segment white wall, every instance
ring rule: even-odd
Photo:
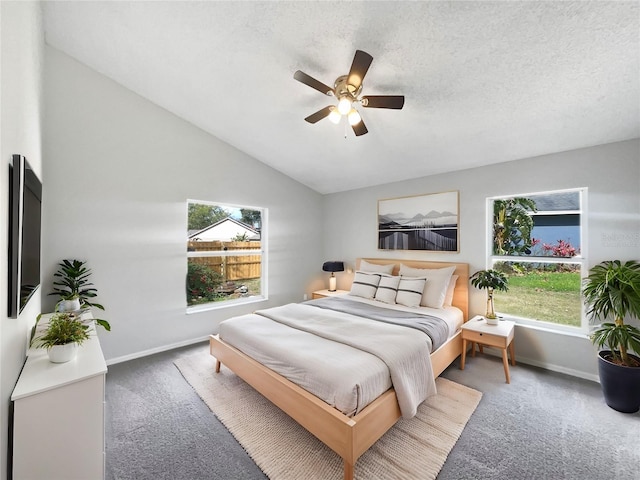
[[[1,59],[0,82],[0,108],[1,112],[0,131],[0,245],[0,252],[7,252],[8,209],[5,204],[8,198],[8,167],[13,153],[25,156],[38,176],[42,179],[41,135],[42,111],[42,70],[44,46],[41,7],[38,2],[0,2],[0,55]],[[25,359],[28,331],[40,309],[41,295],[38,289],[17,320],[7,318],[7,255],[1,254],[0,262],[0,324],[0,480],[7,477],[8,414],[11,394]]]
[[[492,196],[581,187],[588,187],[587,237],[584,250],[590,266],[607,259],[640,259],[640,140],[628,141],[527,159],[330,195],[325,198],[325,233],[325,251],[326,257],[341,259],[352,263],[359,256],[426,259],[442,261],[457,261],[470,263],[471,272],[485,268],[486,236],[485,198]],[[384,251],[377,249],[377,200],[402,196],[441,192],[459,189],[460,195],[460,250],[458,254],[416,252]],[[596,380],[597,370],[594,349],[585,336],[567,336],[519,326],[516,333],[516,357],[529,363]],[[470,288],[470,311],[476,314],[484,312],[485,295],[481,290]],[[338,288],[347,288],[351,278],[348,274],[339,275]]]
[[[0,196],[7,199],[8,163],[13,153],[24,154],[44,183],[43,240],[43,285],[18,320],[6,318],[6,298],[0,294],[0,480],[6,477],[9,398],[24,359],[28,330],[38,312],[52,308],[52,299],[47,296],[57,261],[71,257],[88,260],[114,332],[100,335],[107,359],[121,359],[199,338],[216,331],[218,322],[231,315],[299,299],[306,293],[326,286],[319,266],[330,257],[352,262],[358,255],[469,261],[472,270],[484,268],[486,196],[575,187],[589,187],[588,250],[590,266],[608,258],[638,258],[640,247],[640,142],[635,140],[337,194],[321,196],[150,103],[53,49],[44,49],[40,3],[4,1],[0,3],[1,104],[0,145]],[[184,302],[186,198],[269,207],[269,302],[186,316]],[[459,189],[461,202],[461,249],[459,255],[377,251],[376,243],[377,199]],[[586,339],[519,327],[516,335],[518,359],[591,378],[595,377],[595,351]],[[0,209],[0,251],[7,250],[7,208]],[[484,293],[471,289],[471,311],[483,312]],[[46,68],[45,97],[47,115],[43,125],[42,68]],[[348,287],[349,273],[339,273],[339,287]],[[0,292],[6,291],[6,276],[0,274]],[[7,271],[6,256],[0,256],[1,271]],[[46,133],[42,155],[41,131]]]
[[[121,359],[195,339],[215,330],[219,321],[231,315],[255,310],[255,305],[187,316],[184,312],[184,250],[185,198],[270,207],[270,300],[264,306],[299,300],[303,294],[325,286],[318,266],[331,257],[353,263],[357,256],[377,256],[470,262],[472,272],[485,267],[486,235],[485,199],[490,196],[580,187],[588,187],[588,232],[584,248],[590,265],[612,258],[638,258],[640,223],[640,143],[634,140],[329,195],[324,198],[152,104],[53,49],[47,48],[45,145],[44,278],[46,286],[60,258],[74,257],[88,260],[114,332],[101,335],[107,358]],[[460,254],[377,251],[377,199],[460,190]],[[587,378],[596,379],[595,351],[585,336],[569,336],[519,326],[516,334],[519,360]],[[471,289],[471,312],[483,313],[485,293]],[[347,272],[338,274],[338,286],[347,289],[351,277]]]
[[[93,272],[92,279],[107,310],[99,315],[111,322],[112,332],[99,334],[107,360],[118,360],[198,339],[215,332],[220,321],[231,316],[278,304],[302,300],[303,295],[318,287],[322,262],[322,196],[162,109],[58,51],[47,46],[45,76],[45,115],[43,218],[43,277],[46,294],[50,288],[57,262],[65,258],[85,259]],[[269,282],[269,301],[187,315],[185,289],[186,263],[186,199],[193,199],[268,208]],[[43,298],[44,307],[52,308],[53,297]]]

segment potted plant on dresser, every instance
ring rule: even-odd
[[[53,283],[54,287],[52,292],[48,295],[57,295],[60,299],[56,306],[56,311],[63,312],[77,312],[82,309],[94,307],[101,310],[105,310],[103,305],[91,301],[97,296],[97,289],[88,281],[92,271],[86,267],[86,262],[74,259],[70,260],[65,259],[58,264],[58,270],[53,274],[56,279]],[[110,325],[106,320],[100,319],[95,319],[96,324],[100,325],[108,331],[110,331]]]
[[[600,323],[591,335],[591,340],[600,350],[598,354],[598,366],[601,385],[606,403],[612,408],[623,413],[636,413],[640,408],[640,343],[640,329],[625,322],[625,318],[639,320],[640,316],[640,262],[633,260],[623,263],[619,260],[604,261],[590,269],[589,276],[584,280],[583,287],[584,300],[587,307],[587,315],[592,323]]]
[[[485,317],[488,325],[498,325],[498,318],[495,312],[494,305],[494,290],[504,291],[508,291],[508,279],[504,274],[495,270],[489,269],[487,270],[481,270],[473,274],[470,278],[472,285],[477,288],[487,290],[487,307]]]
[[[31,343],[33,347],[46,348],[50,361],[54,363],[64,363],[74,359],[76,357],[78,348],[83,342],[89,338],[89,326],[81,321],[75,314],[68,312],[55,313],[50,317],[47,325],[44,329],[41,334],[35,333]],[[38,315],[33,332],[37,331],[38,324],[42,316]]]

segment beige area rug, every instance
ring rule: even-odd
[[[265,474],[272,480],[314,479],[321,480],[341,480],[343,476],[343,463],[341,458],[223,365],[220,374],[215,374],[215,359],[206,353],[181,358],[174,363],[192,387],[239,442]],[[401,419],[365,453],[356,461],[355,478],[360,480],[435,479],[469,419],[475,410],[482,396],[480,392],[442,378],[437,378],[438,395],[428,398],[419,408],[417,415],[409,420]]]

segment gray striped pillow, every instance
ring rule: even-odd
[[[375,295],[375,300],[391,304],[395,304],[397,291],[400,280],[400,276],[382,275]]]
[[[355,296],[371,299],[373,299],[376,293],[377,288],[382,274],[376,273],[367,273],[359,271],[356,271],[353,283],[349,294]]]
[[[396,297],[396,303],[415,308],[416,307],[420,306],[420,304],[427,279],[423,278],[401,277]]]
[[[449,283],[452,275],[456,267],[454,266],[437,269],[421,269],[408,267],[402,263],[400,266],[400,275],[404,277],[426,278],[427,284],[422,296],[421,305],[433,308],[442,308],[445,300]]]

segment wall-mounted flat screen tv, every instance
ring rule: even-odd
[[[10,318],[16,318],[40,285],[41,221],[42,184],[25,158],[20,155],[13,155],[10,167],[9,206],[9,243],[8,314]]]

